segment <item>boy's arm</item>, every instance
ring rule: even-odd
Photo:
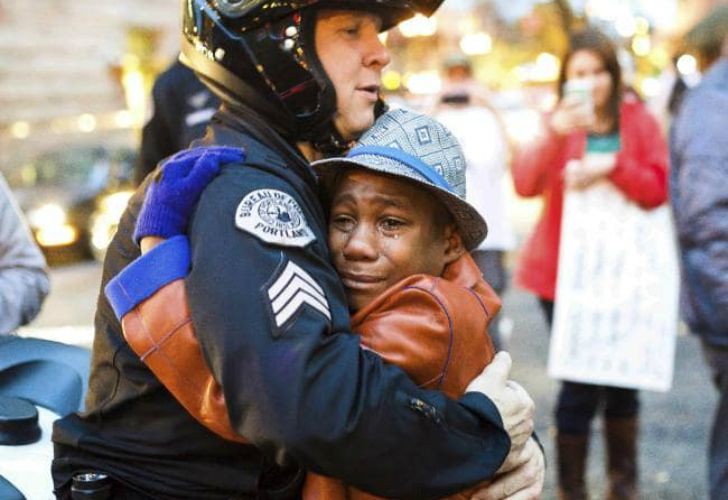
[[[463,395],[467,386],[485,367],[493,359],[494,349],[488,333],[488,324],[498,308],[490,307],[472,290],[441,278],[422,275],[415,275],[406,279],[378,299],[353,319],[352,329],[361,335],[362,346],[377,353],[385,360],[402,368],[414,382],[424,388],[440,390],[453,399]],[[500,302],[491,290],[496,303]]]
[[[156,236],[144,236],[139,242],[141,252],[142,256],[152,250],[165,241],[165,238],[160,237]]]
[[[169,159],[164,165],[160,176],[151,185],[135,229],[135,240],[139,243],[142,255],[108,283],[105,292],[122,326],[124,338],[133,350],[185,409],[204,426],[226,439],[243,442],[243,438],[232,430],[221,389],[212,376],[194,332],[191,320],[184,281],[190,267],[189,241],[184,233],[192,211],[204,189],[219,172],[222,163],[243,161],[245,155],[241,149],[222,147],[210,147],[183,151]]]
[[[107,284],[105,293],[121,324],[124,338],[132,349],[184,408],[201,424],[225,439],[241,442],[246,440],[232,429],[221,388],[212,375],[195,334],[188,305],[184,279],[190,267],[189,243],[186,236],[180,235],[167,240],[157,239],[159,244],[147,253],[138,258]]]
[[[136,223],[134,235],[134,239],[138,244],[144,237],[153,236],[163,239],[185,233],[193,211],[204,189],[219,174],[222,164],[241,162],[246,158],[243,149],[228,147],[200,147],[182,151],[166,160],[158,176],[151,184],[145,196],[145,201]],[[153,240],[148,240],[144,247],[151,248]]]

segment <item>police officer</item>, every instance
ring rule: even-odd
[[[136,185],[139,185],[161,160],[189,146],[192,141],[203,136],[207,125],[220,103],[218,98],[200,81],[192,70],[178,61],[176,61],[157,78],[152,89],[152,116],[142,129],[140,154],[134,174]]]
[[[396,367],[383,364],[377,354],[360,349],[358,337],[349,333],[349,315],[341,283],[329,261],[325,235],[326,221],[307,160],[322,152],[339,152],[375,121],[381,70],[390,59],[377,34],[417,12],[433,14],[442,0],[308,0],[294,3],[269,0],[186,0],[184,8],[184,58],[223,101],[202,143],[244,147],[245,160],[223,167],[221,174],[205,189],[188,228],[193,267],[186,281],[191,313],[208,364],[223,390],[232,426],[248,443],[225,441],[198,424],[159,383],[123,340],[120,326],[103,294],[98,303],[92,372],[85,412],[60,419],[54,426],[55,457],[53,471],[57,496],[67,498],[73,476],[90,471],[108,475],[118,498],[298,498],[305,469],[341,478],[351,485],[384,496],[403,498],[442,497],[503,473],[481,492],[483,498],[536,497],[543,483],[543,454],[531,437],[533,403],[521,388],[505,381],[510,363],[495,363],[473,382],[464,398],[453,402],[437,392],[420,390]],[[132,236],[144,193],[144,185],[131,202],[106,257],[104,284],[140,254]],[[367,279],[353,280],[350,286],[367,287]]]

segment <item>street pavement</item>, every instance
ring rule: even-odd
[[[706,475],[706,452],[709,427],[715,405],[715,395],[696,339],[691,336],[680,336],[678,340],[673,388],[668,393],[642,392],[642,434],[639,455],[642,496],[644,500],[661,499],[687,500],[707,498]],[[553,445],[553,408],[559,384],[546,375],[548,334],[536,300],[530,295],[511,287],[505,294],[502,313],[510,319],[504,322],[512,327],[508,348],[514,359],[513,378],[526,388],[537,403],[536,428],[546,450],[548,468],[544,499],[555,499],[555,457]],[[80,332],[81,340],[75,335],[73,342],[89,345],[93,315],[101,274],[101,266],[91,261],[51,268],[52,291],[38,319],[31,325],[30,330],[41,335],[45,332],[57,340],[73,330]],[[589,462],[588,478],[593,499],[604,498],[605,483],[601,423],[598,419],[594,427]]]

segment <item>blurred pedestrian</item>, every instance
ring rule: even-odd
[[[487,101],[487,91],[472,79],[472,70],[469,60],[463,56],[452,57],[446,62],[444,86],[433,114],[450,130],[460,143],[466,158],[466,199],[488,222],[488,236],[471,254],[487,282],[501,297],[507,285],[507,276],[504,262],[505,252],[514,247],[515,239],[507,208],[503,179],[508,169],[510,157],[509,144],[500,118]],[[505,349],[499,330],[502,313],[496,316],[491,323],[490,333],[497,350]]]
[[[614,46],[609,39],[598,31],[589,28],[571,36],[569,49],[562,62],[558,91],[559,99],[555,109],[546,119],[544,136],[517,153],[512,167],[517,193],[525,197],[542,196],[544,200],[542,215],[531,237],[524,247],[516,274],[516,282],[536,294],[550,326],[553,318],[563,200],[566,189],[582,190],[601,180],[609,181],[629,199],[645,209],[665,203],[667,186],[667,148],[656,120],[634,94],[623,92],[621,72]],[[584,476],[591,424],[597,410],[603,411],[609,476],[609,498],[636,498],[638,486],[636,452],[638,433],[638,395],[636,390],[564,381],[561,386],[556,411],[559,490],[562,499],[588,498]],[[567,88],[575,88],[578,82],[587,86],[578,92],[566,92]]]
[[[657,79],[657,91],[647,101],[648,106],[653,114],[658,117],[665,131],[669,130],[670,125],[674,117],[677,113],[679,109],[683,98],[686,92],[690,87],[689,81],[678,69],[677,64],[682,52],[678,50],[671,59],[671,63],[661,72]]]
[[[27,324],[36,317],[49,290],[49,283],[45,258],[33,239],[9,188],[0,173],[0,336],[12,333],[20,326]]]
[[[689,92],[673,125],[671,137],[671,198],[677,230],[682,269],[681,313],[691,331],[700,337],[705,358],[712,372],[713,381],[719,393],[718,406],[714,417],[709,449],[709,490],[711,500],[728,499],[728,142],[725,135],[728,130],[728,5],[717,8],[693,28],[686,37],[689,44],[698,52],[701,70],[705,74],[700,84]]]
[[[440,96],[445,95],[457,95],[466,94],[470,96],[471,104],[488,106],[490,93],[487,88],[475,79],[471,61],[467,56],[461,53],[456,53],[447,57],[443,64],[444,79]]]
[[[670,117],[674,117],[678,112],[679,110],[687,90],[689,89],[688,84],[685,79],[681,74],[677,67],[678,56],[674,56],[672,60],[675,76],[675,78],[669,92],[666,109]]]
[[[220,101],[198,78],[192,70],[176,60],[170,67],[160,74],[154,84],[152,92],[152,116],[142,129],[141,150],[135,173],[135,182],[138,186],[161,160],[189,146],[192,141],[203,136],[206,128]]]

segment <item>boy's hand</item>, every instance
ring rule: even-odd
[[[204,188],[219,174],[221,166],[228,163],[242,162],[246,156],[241,148],[223,147],[200,147],[183,151],[173,156],[165,162],[155,176],[146,192],[144,203],[135,227],[134,240],[138,243],[144,236],[155,236],[167,238],[184,233],[194,208]]]

